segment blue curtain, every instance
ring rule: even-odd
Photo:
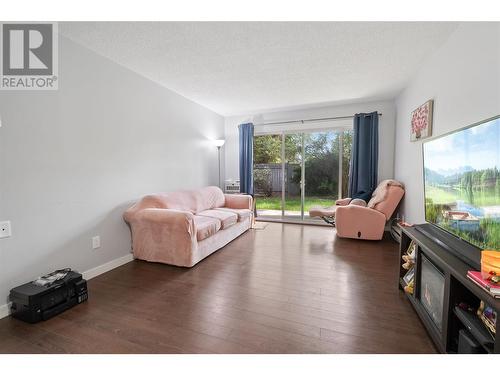
[[[377,185],[378,155],[378,112],[362,113],[354,115],[354,129],[348,191],[349,197],[369,200]]]
[[[252,123],[247,123],[239,125],[239,163],[240,185],[240,189],[241,193],[254,195],[253,178],[253,148],[254,126]]]

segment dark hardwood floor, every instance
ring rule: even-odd
[[[270,223],[265,230],[251,230],[191,269],[134,261],[89,281],[90,296],[88,301],[48,321],[32,325],[10,318],[0,319],[0,353],[436,353],[431,341],[404,295],[397,288],[398,246],[391,240],[374,242],[338,239],[332,228]]]

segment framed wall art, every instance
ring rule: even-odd
[[[423,104],[413,111],[411,117],[411,141],[416,141],[432,136],[433,106],[433,100],[429,100]]]

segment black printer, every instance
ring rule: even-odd
[[[88,299],[87,284],[80,273],[67,269],[59,270],[33,281],[17,287],[10,291],[9,299],[12,302],[11,311],[12,316],[25,322],[34,323],[48,319]]]

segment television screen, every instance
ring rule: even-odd
[[[432,223],[482,249],[491,249],[500,250],[500,116],[486,121],[428,141],[423,144],[424,162],[425,214],[427,222]]]

